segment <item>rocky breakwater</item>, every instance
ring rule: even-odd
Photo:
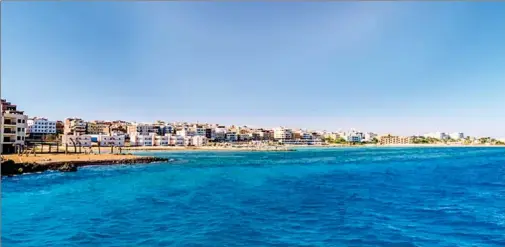
[[[164,158],[156,157],[131,157],[127,158],[112,159],[94,160],[81,160],[59,161],[33,162],[35,163],[17,163],[11,160],[2,161],[1,166],[1,176],[9,176],[21,174],[26,173],[30,173],[43,172],[49,170],[54,170],[64,172],[75,172],[79,166],[98,165],[107,165],[130,164],[141,164],[159,162],[166,162],[173,161],[173,159]]]

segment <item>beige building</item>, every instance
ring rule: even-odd
[[[293,133],[291,129],[288,129],[283,127],[279,127],[274,129],[274,139],[278,140],[282,140],[291,139],[293,138]]]
[[[110,122],[98,121],[90,121],[92,122],[88,122],[86,126],[86,133],[90,135],[110,135],[111,133],[111,124]]]
[[[381,145],[400,144],[410,144],[413,142],[413,138],[411,137],[396,136],[390,135],[387,135],[379,137],[379,142]]]
[[[17,106],[10,103],[3,99],[1,100],[2,112],[0,121],[1,125],[0,137],[2,150],[2,154],[6,154],[10,153],[21,152],[25,147],[25,141],[27,124],[28,116],[24,115],[24,112],[17,110]]]
[[[66,118],[64,124],[64,134],[67,135],[84,135],[86,132],[86,124],[82,119],[78,118]]]

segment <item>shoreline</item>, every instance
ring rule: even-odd
[[[166,162],[171,161],[167,158],[144,156],[110,154],[96,155],[84,154],[39,154],[36,156],[5,155],[5,160],[2,160],[1,167],[1,176],[9,176],[29,173],[44,172],[50,170],[54,170],[64,172],[73,172],[77,171],[77,168],[83,166],[98,165],[103,166],[108,165],[131,164],[145,164],[157,162]]]
[[[245,147],[216,147],[208,146],[194,147],[160,146],[131,147],[126,147],[122,149],[133,152],[144,151],[247,151],[251,152],[258,151],[282,152],[289,151],[296,151],[297,148],[370,148],[374,147],[379,148],[402,147],[407,148],[446,148],[463,147],[474,148],[478,147],[483,148],[505,148],[505,145],[488,145],[474,144],[470,145],[460,144],[394,144],[382,145],[370,144],[358,145],[336,144],[331,144],[327,145],[289,145],[279,146],[276,150],[274,145],[269,148],[261,147],[257,148]]]
[[[146,146],[142,147],[126,147],[122,150],[135,152],[136,151],[244,151],[253,152],[257,151],[272,152],[284,152],[297,151],[293,147],[283,146],[277,146],[279,147],[271,146],[266,148],[262,147],[254,148],[256,147],[218,147],[208,146],[194,147],[160,146]]]

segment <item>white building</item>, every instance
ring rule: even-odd
[[[196,129],[195,127],[195,136],[204,136],[205,138],[206,134],[206,129],[201,127],[197,127]]]
[[[62,144],[64,145],[80,147],[91,147],[92,143],[91,138],[91,136],[87,135],[63,135],[62,138]]]
[[[301,132],[301,139],[304,140],[311,140],[313,139],[313,135],[312,134],[307,132],[303,132],[302,134]]]
[[[196,132],[188,128],[181,128],[183,129],[176,130],[176,135],[184,137],[188,137],[195,136],[196,134]]]
[[[253,135],[252,133],[249,133],[245,134],[239,134],[239,137],[240,141],[248,141],[253,139]]]
[[[449,133],[449,137],[452,139],[456,140],[460,140],[465,138],[464,133],[460,132],[455,132],[450,134]]]
[[[279,140],[281,140],[292,139],[293,135],[292,130],[290,129],[288,129],[281,127],[274,129],[274,139]]]
[[[373,139],[378,137],[378,135],[376,133],[368,132],[364,134],[364,137],[362,141],[367,142],[369,142],[373,140]]]
[[[448,139],[449,135],[443,132],[432,132],[434,133],[429,133],[424,135],[424,137],[434,138],[442,140],[447,139]]]
[[[340,136],[348,142],[361,142],[363,138],[363,134],[360,132],[358,132],[353,129],[349,132],[340,134],[342,135]]]
[[[361,142],[362,138],[361,140],[361,135],[349,135],[345,137],[346,141],[351,142]]]
[[[175,135],[167,135],[169,138],[169,145],[172,146],[183,146],[185,142],[185,138],[181,136]]]
[[[228,131],[227,130],[224,126],[221,126],[214,129],[214,136],[215,140],[221,140],[219,141],[226,140],[226,135]]]
[[[166,135],[162,136],[161,135],[157,135],[155,136],[154,137],[154,146],[168,146],[170,143],[170,135]]]
[[[207,138],[204,136],[192,136],[190,137],[185,137],[184,140],[184,145],[187,146],[203,146],[207,144]]]
[[[25,138],[26,134],[27,122],[28,117],[24,113],[23,111],[18,111],[17,106],[10,103],[3,99],[1,100],[2,110],[1,119],[2,123],[2,127],[0,131],[0,137],[2,144],[2,153],[13,153],[17,151],[22,151],[25,145]]]
[[[130,145],[133,146],[153,146],[154,144],[154,133],[152,133],[148,135],[134,134],[130,136]]]
[[[97,140],[100,144],[100,146],[104,147],[108,147],[112,146],[117,147],[124,147],[125,143],[125,136],[123,135],[110,136],[108,135],[99,135],[98,137],[97,135]]]
[[[4,144],[10,143],[14,145],[25,145],[25,140],[27,124],[26,123],[27,119],[26,115],[9,112],[3,114],[4,125],[3,123],[3,135],[4,139],[2,140]]]
[[[42,118],[34,117],[36,118],[31,118],[27,120],[27,134],[39,135],[50,134],[56,134],[56,121],[50,121],[46,118]]]
[[[238,140],[238,136],[236,132],[227,132],[225,135],[225,139],[226,141],[230,141],[233,142]]]

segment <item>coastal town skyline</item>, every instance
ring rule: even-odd
[[[504,90],[505,37],[499,24],[505,14],[503,3],[446,2],[437,4],[419,3],[293,3],[286,5],[279,3],[179,3],[173,2],[131,3],[21,3],[9,2],[2,5],[2,97],[19,105],[31,116],[41,116],[56,120],[75,117],[91,120],[95,119],[146,122],[160,120],[219,123],[273,128],[279,126],[330,131],[350,128],[402,135],[414,135],[437,131],[460,132],[474,136],[505,137],[505,131],[502,126],[505,116],[500,113],[505,101],[501,94]]]

